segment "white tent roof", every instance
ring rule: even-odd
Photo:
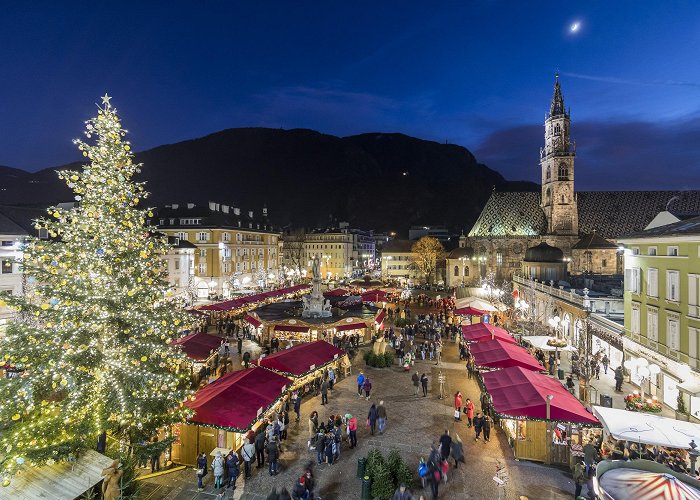
[[[543,351],[554,351],[558,349],[553,346],[547,345],[547,341],[553,337],[547,336],[523,336],[522,340],[530,343],[536,348],[540,349]],[[567,346],[558,348],[559,351],[577,351],[573,346],[567,345]]]
[[[487,301],[483,299],[476,297],[465,297],[467,298],[460,299],[456,301],[456,308],[471,307],[478,309],[482,311],[491,312],[495,312],[499,310]]]
[[[642,412],[634,412],[597,406],[593,406],[593,413],[600,421],[605,431],[616,439],[640,443],[684,449],[690,448],[689,444],[692,439],[700,445],[700,425]]]

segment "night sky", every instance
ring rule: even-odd
[[[290,128],[305,127],[341,136],[365,132],[394,132],[466,146],[484,163],[511,179],[539,180],[539,149],[543,142],[542,122],[551,97],[555,71],[559,69],[566,105],[571,107],[572,135],[578,146],[577,189],[696,189],[700,181],[700,2],[583,1],[579,2],[483,1],[476,2],[374,1],[319,2],[299,1],[259,2],[69,2],[6,2],[0,21],[0,97],[0,164],[32,170],[79,159],[70,139],[81,135],[83,121],[95,115],[94,103],[107,91],[122,114],[136,151],[196,137],[230,127],[257,126]]]

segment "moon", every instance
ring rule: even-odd
[[[579,31],[580,27],[580,22],[576,21],[577,22],[572,23],[570,27],[570,31],[571,33],[575,33]]]

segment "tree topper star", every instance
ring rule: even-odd
[[[110,102],[111,98],[106,92],[105,94],[102,98],[102,102],[106,107],[110,107]]]

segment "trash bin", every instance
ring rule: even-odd
[[[369,476],[364,476],[362,481],[362,485],[361,500],[372,500],[371,494],[370,491],[371,482]]]
[[[605,407],[612,408],[613,406],[612,396],[605,394],[600,394],[599,398],[600,406]]]
[[[558,369],[557,371],[558,379],[560,380],[564,380],[564,370],[562,369]]]
[[[366,459],[365,457],[359,457],[357,463],[357,477],[358,479],[362,479],[364,475],[365,471]]]

